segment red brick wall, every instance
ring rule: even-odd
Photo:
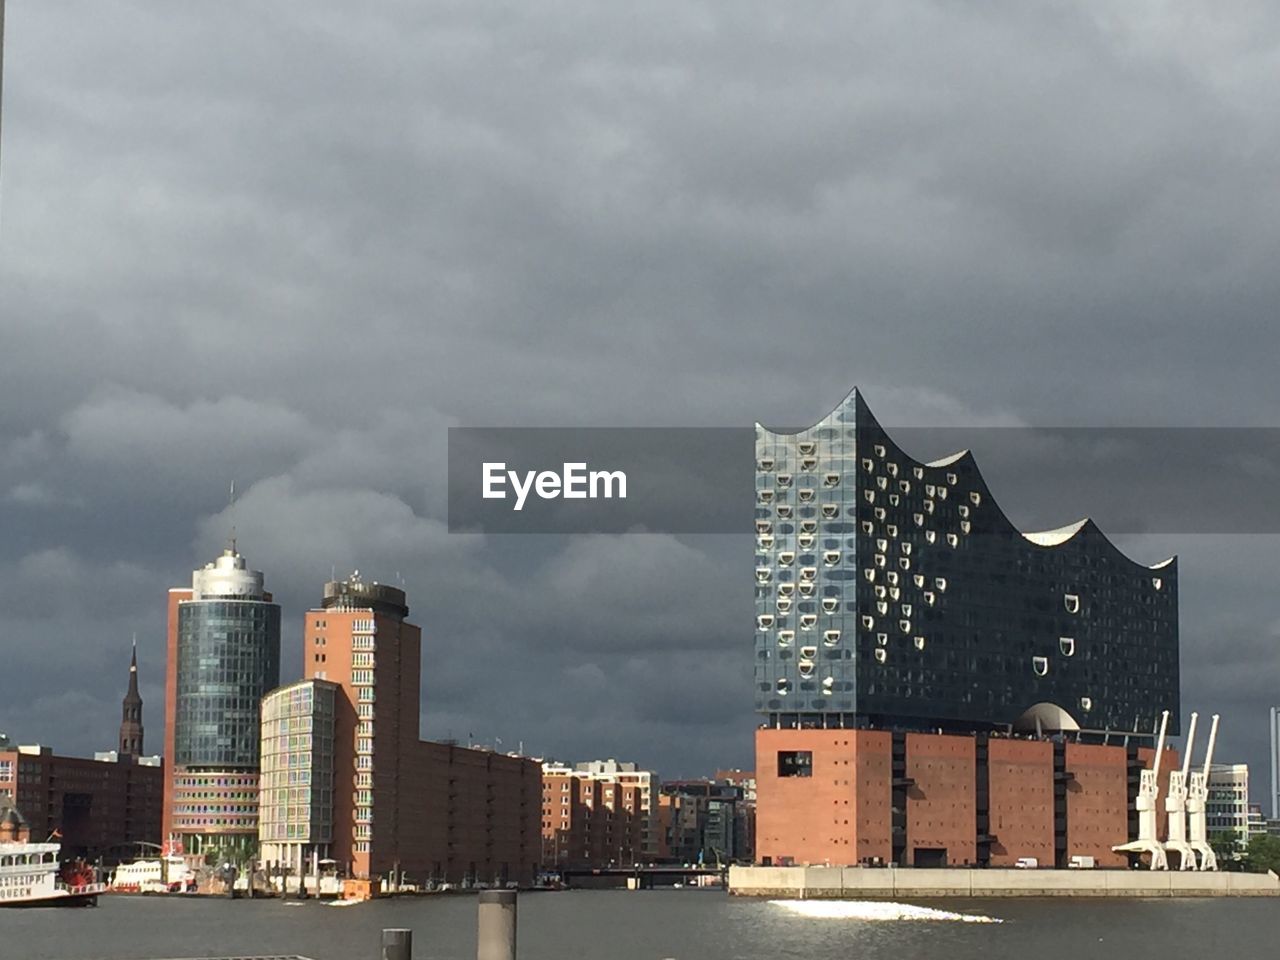
[[[991,846],[991,866],[1011,866],[1022,857],[1034,857],[1041,865],[1050,866],[1054,863],[1054,811],[1053,744],[1049,742],[993,738],[989,739],[988,754],[990,831],[997,839]]]
[[[876,859],[888,864],[892,859],[892,735],[885,731],[856,731],[857,759],[856,798],[857,822],[855,863]]]
[[[776,865],[788,859],[797,864],[851,864],[857,862],[856,824],[857,732],[848,730],[809,730],[759,729],[756,734],[757,820],[756,860],[768,858]],[[792,750],[813,752],[812,777],[779,777],[777,753]]]
[[[907,863],[915,863],[916,848],[946,848],[947,865],[956,866],[976,862],[975,745],[973,737],[920,734],[908,734],[906,738],[906,774],[916,782],[907,792]]]
[[[176,774],[174,767],[176,730],[178,627],[178,603],[192,599],[192,591],[188,588],[171,588],[168,593],[167,608],[165,696],[165,725],[163,761],[166,768],[161,832],[166,841],[172,831],[172,808],[176,798],[171,778]]]
[[[1067,770],[1074,776],[1067,784],[1067,857],[1081,855],[1094,857],[1099,866],[1126,866],[1126,856],[1111,851],[1112,846],[1128,841],[1127,810],[1127,762],[1125,748],[1117,746],[1088,745],[1067,743],[1065,757]]]

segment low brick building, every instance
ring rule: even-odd
[[[657,815],[654,805],[658,787],[656,774],[639,769],[636,764],[608,760],[583,763],[573,767],[549,761],[542,766],[542,862],[544,869],[618,866],[652,862],[659,857],[660,844]]]
[[[58,756],[49,748],[35,745],[0,749],[0,806],[8,803],[20,810],[28,823],[32,837],[39,841],[58,835],[65,856],[113,862],[137,855],[139,843],[160,844],[163,797],[163,767],[128,755],[100,760]]]
[[[1034,858],[1040,865],[1066,867],[1074,856],[1093,856],[1098,866],[1125,866],[1128,858],[1111,850],[1134,835],[1130,817],[1137,788],[1136,772],[1153,759],[1150,747],[1074,743],[1063,737],[1036,739],[988,735],[950,735],[863,730],[763,729],[757,731],[757,862],[765,864],[897,864],[905,866],[1012,866],[1021,858]],[[1167,791],[1168,772],[1179,764],[1177,752],[1166,750],[1160,767],[1161,796]],[[1158,817],[1160,832],[1164,830],[1163,810]]]

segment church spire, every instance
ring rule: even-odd
[[[144,732],[142,724],[142,712],[143,702],[138,689],[138,676],[136,638],[135,633],[130,665],[128,689],[122,703],[122,721],[120,729],[118,753],[122,756],[141,756],[143,752]]]

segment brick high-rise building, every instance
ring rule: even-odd
[[[400,873],[415,881],[525,883],[534,880],[541,852],[538,825],[541,783],[539,766],[531,760],[419,739],[421,630],[409,621],[404,590],[361,580],[357,574],[346,580],[326,583],[321,606],[306,613],[304,621],[304,671],[306,679],[334,684],[332,830],[330,855],[358,878],[373,880]],[[264,792],[264,803],[275,802]]]
[[[213,562],[193,572],[192,587],[169,590],[168,651],[166,678],[166,758],[169,774],[166,780],[164,834],[177,840],[186,855],[213,854],[240,861],[253,856],[257,849],[260,730],[260,703],[264,693],[278,685],[280,657],[280,608],[265,589],[263,573],[250,570],[233,545]]]

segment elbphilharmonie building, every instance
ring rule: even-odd
[[[1089,519],[1047,532],[1022,533],[1005,516],[968,451],[922,463],[896,446],[855,389],[834,411],[810,428],[791,434],[756,427],[755,702],[768,727],[944,731],[1070,729],[1078,740],[1106,740],[1118,734],[1150,735],[1164,709],[1179,717],[1178,586],[1175,558],[1148,567],[1127,557]]]

